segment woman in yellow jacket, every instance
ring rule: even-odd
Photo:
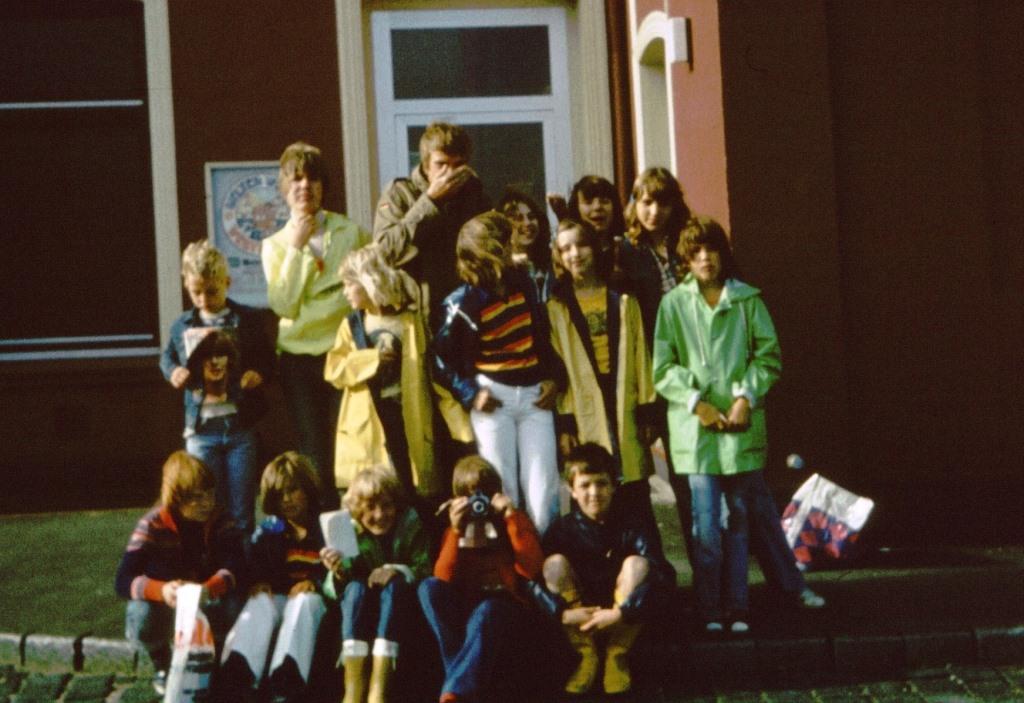
[[[418,287],[408,274],[389,267],[378,247],[371,245],[350,254],[338,270],[353,311],[340,324],[333,348],[328,352],[324,372],[325,379],[343,392],[337,427],[335,477],[338,487],[346,488],[360,470],[383,464],[393,467],[410,501],[419,496],[439,496],[443,489],[438,483],[434,467],[430,385],[426,364],[427,342],[422,314],[417,305]]]
[[[597,234],[590,224],[564,219],[559,225],[555,239],[555,259],[568,274],[561,279],[547,305],[552,331],[552,344],[565,363],[569,379],[568,390],[560,396],[556,424],[563,454],[578,443],[596,442],[613,454],[621,467],[622,493],[631,499],[618,501],[644,512],[654,524],[646,479],[654,472],[649,446],[654,425],[655,399],[650,357],[646,345],[640,308],[634,297],[614,291],[608,284],[612,255],[598,246]]]
[[[332,484],[332,438],[338,410],[339,393],[322,379],[325,355],[343,318],[350,311],[337,276],[338,267],[345,255],[370,241],[370,235],[345,216],[322,208],[326,168],[321,150],[302,141],[287,146],[280,159],[278,186],[289,207],[289,220],[281,230],[261,242],[261,256],[269,306],[280,319],[277,334],[278,368],[289,416],[298,434],[298,450],[314,460],[323,486],[322,507],[329,511],[338,507],[339,497]]]

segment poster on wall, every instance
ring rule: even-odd
[[[205,177],[209,237],[214,244],[227,258],[231,280],[229,296],[240,303],[256,307],[267,307],[266,288],[260,257],[261,241],[285,226],[289,216],[289,210],[277,187],[278,165],[276,161],[260,162],[206,162]]]

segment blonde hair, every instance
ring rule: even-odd
[[[279,164],[278,185],[280,192],[284,194],[290,181],[298,174],[304,174],[311,180],[319,181],[326,186],[325,172],[322,154],[319,148],[302,141],[297,141],[285,148],[280,158]]]
[[[459,460],[453,469],[452,492],[454,496],[468,496],[477,491],[481,492],[490,497],[502,490],[502,483],[501,478],[494,466],[480,455],[469,455]]]
[[[160,496],[160,504],[169,509],[177,509],[187,495],[199,490],[209,490],[215,488],[215,476],[202,461],[183,450],[177,450],[170,455],[163,465]]]
[[[508,251],[510,244],[512,230],[510,221],[502,214],[492,210],[481,214],[467,221],[459,231],[456,247],[456,268],[460,279],[473,286],[488,289],[494,289],[500,281],[504,270],[508,265]]]
[[[361,286],[374,306],[380,310],[393,309],[397,311],[417,309],[419,295],[419,289],[414,279],[406,272],[392,267],[379,247],[371,244],[351,252],[343,259],[338,272],[344,283],[355,283]]]
[[[307,456],[294,451],[286,451],[270,461],[263,472],[260,484],[261,504],[264,513],[280,517],[280,505],[282,496],[286,490],[298,486],[306,495],[310,512],[314,515],[319,514],[320,482],[313,461]]]
[[[193,276],[206,280],[222,280],[228,277],[228,265],[224,256],[207,238],[187,245],[183,252],[181,262],[181,274],[183,279]]]
[[[403,491],[400,481],[390,468],[382,465],[377,465],[359,471],[352,480],[342,500],[343,506],[349,510],[353,518],[360,522],[368,502],[376,498],[385,497],[391,500],[396,507],[402,507]]]

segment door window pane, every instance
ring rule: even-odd
[[[535,26],[515,26],[397,29],[391,30],[391,40],[395,99],[447,98],[551,95],[550,63],[547,25]]]
[[[463,124],[473,143],[471,164],[480,176],[487,194],[493,203],[498,200],[506,187],[510,186],[529,194],[539,203],[543,203],[545,194],[545,176],[543,138],[543,124],[539,122],[528,123],[494,124]],[[419,161],[418,145],[424,126],[410,126],[408,132],[410,149],[409,162],[410,171]]]

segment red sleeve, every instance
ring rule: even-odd
[[[453,580],[457,561],[458,549],[458,535],[453,529],[449,528],[445,532],[439,555],[434,568],[434,576],[442,580],[450,582]]]
[[[527,515],[520,511],[516,510],[506,517],[506,527],[515,557],[515,567],[517,572],[526,579],[536,579],[541,574],[544,558],[540,543],[540,539],[535,527]]]
[[[233,588],[235,584],[235,579],[233,574],[226,569],[221,569],[203,583],[210,598],[215,599],[220,597]]]
[[[163,602],[162,588],[168,582],[147,577],[143,575],[138,577],[132,582],[131,593],[132,600],[145,600],[157,602]]]

